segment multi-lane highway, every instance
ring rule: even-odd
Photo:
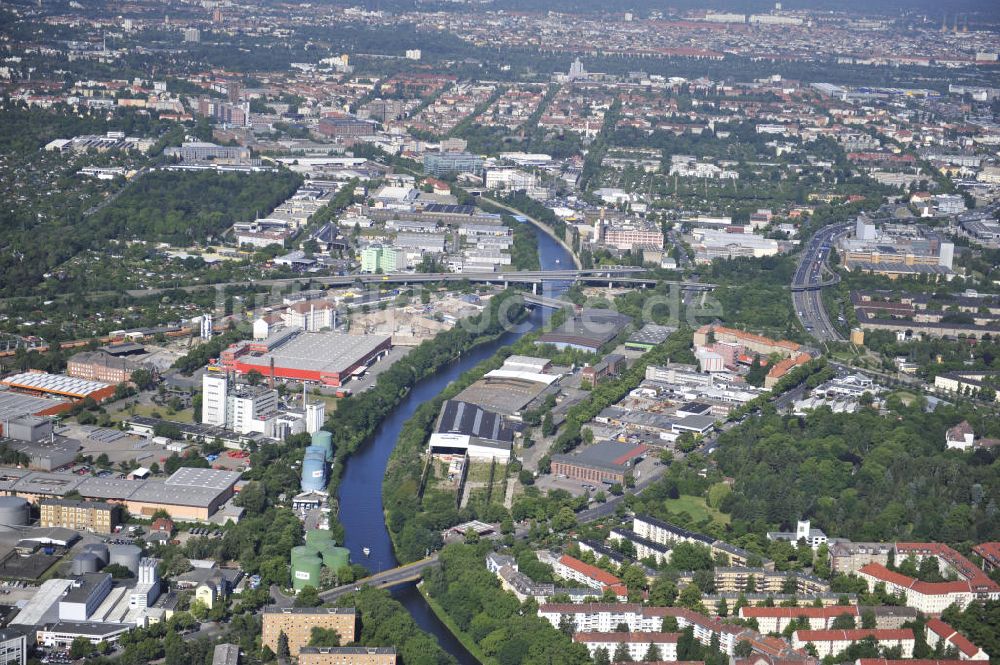
[[[822,302],[822,288],[837,283],[840,279],[827,265],[830,252],[834,240],[850,228],[851,221],[823,228],[811,238],[802,255],[791,286],[793,305],[799,319],[808,332],[821,341],[838,341],[843,339],[830,320]]]

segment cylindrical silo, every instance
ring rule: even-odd
[[[350,553],[348,549],[341,547],[331,546],[323,549],[320,553],[324,566],[335,572],[344,567],[349,565],[349,557]]]
[[[332,544],[332,535],[330,531],[325,529],[313,529],[305,532],[305,545],[311,550],[317,553],[328,544]]]
[[[118,564],[127,568],[134,574],[138,574],[139,563],[141,556],[141,549],[133,545],[112,545],[110,549],[110,564]]]
[[[28,522],[28,502],[23,498],[12,496],[0,496],[0,531],[9,531],[15,528],[25,526]]]
[[[101,567],[106,566],[110,560],[110,553],[107,545],[103,543],[93,543],[82,546],[81,553],[89,553],[98,557],[101,563]]]
[[[324,451],[327,461],[332,460],[333,456],[332,434],[329,432],[324,430],[320,430],[312,434],[312,446],[309,447],[321,447]]]
[[[80,575],[97,572],[102,567],[102,563],[98,556],[92,553],[84,552],[74,557],[71,563],[71,571],[73,575]]]
[[[314,449],[310,446],[306,451],[302,465],[302,491],[322,491],[326,489],[326,484],[327,464],[325,456],[321,449]]]
[[[291,553],[291,576],[293,589],[297,592],[307,586],[311,586],[318,589],[320,585],[320,576],[322,565],[322,559],[306,547],[294,547]]]

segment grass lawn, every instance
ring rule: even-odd
[[[918,396],[911,392],[901,390],[893,391],[890,396],[896,396],[902,401],[904,405],[909,406],[916,398]]]
[[[704,498],[686,495],[682,495],[677,499],[666,499],[665,504],[666,508],[673,512],[686,512],[696,521],[701,521],[707,518],[715,522],[722,524],[729,524],[731,517],[707,505]]]
[[[185,423],[193,423],[193,409],[188,408],[171,414],[166,406],[147,404],[137,404],[128,410],[115,414],[116,419],[125,419],[131,415],[130,411],[134,411],[134,415],[141,416],[152,417],[153,412],[158,412],[163,419],[168,420]]]

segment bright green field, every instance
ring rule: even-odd
[[[673,512],[686,512],[697,522],[707,519],[723,524],[727,524],[731,521],[729,516],[715,509],[708,506],[704,498],[686,495],[682,495],[677,499],[666,499],[665,504],[666,508]]]

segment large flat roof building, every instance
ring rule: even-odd
[[[122,504],[133,514],[149,516],[159,510],[165,510],[173,519],[207,519],[233,496],[235,485],[241,475],[237,472],[183,467],[166,480],[124,480],[113,478],[82,477],[69,473],[34,472],[4,467],[0,469],[0,494],[19,496],[33,502],[63,497],[76,490],[84,499]]]
[[[553,330],[540,336],[536,342],[538,344],[551,344],[561,349],[570,348],[597,353],[604,344],[611,341],[632,322],[632,318],[610,310],[588,309],[566,319],[564,323]]]
[[[376,360],[390,349],[390,337],[382,335],[354,335],[332,332],[320,332],[308,333],[293,329],[279,332],[281,339],[270,343],[266,340],[258,346],[247,342],[235,345],[222,353],[222,363],[226,369],[242,374],[257,370],[262,376],[313,382],[331,386],[341,386],[356,372]],[[253,349],[262,347],[268,350],[259,352]]]
[[[565,454],[553,455],[551,461],[551,472],[556,475],[563,475],[574,479],[593,482],[616,483],[624,483],[626,475],[635,464],[648,450],[647,446],[640,444],[629,444],[606,441],[589,446],[574,454]]]
[[[113,394],[114,386],[106,383],[62,375],[39,372],[23,372],[0,380],[0,385],[4,385],[10,388],[40,395],[52,395],[80,400],[90,397],[99,401]]]

